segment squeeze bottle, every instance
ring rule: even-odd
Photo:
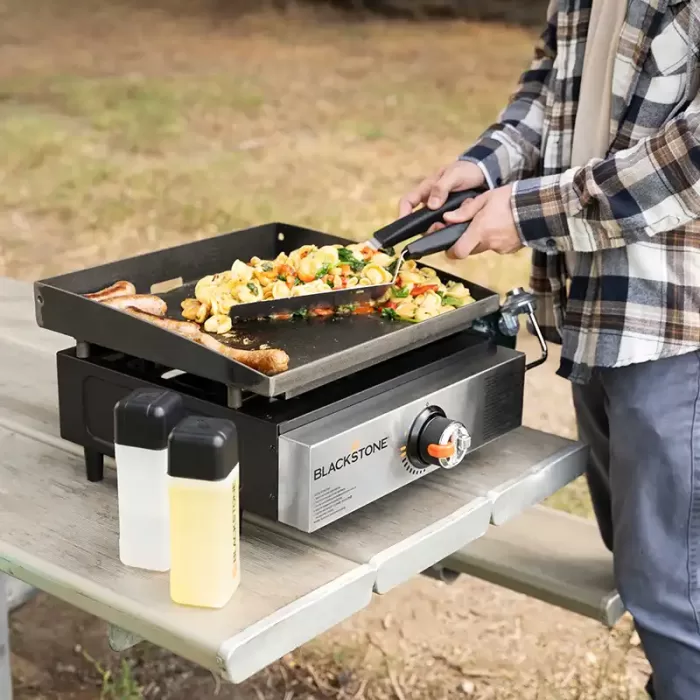
[[[138,389],[117,403],[114,410],[115,458],[117,473],[119,525],[119,549],[121,562],[128,566],[161,572],[168,571],[170,564],[167,466],[168,438],[171,431],[185,414],[182,398],[175,392],[158,389]]]
[[[237,439],[235,425],[229,420],[193,416],[186,418],[175,427],[169,438],[168,469],[170,512],[170,540],[171,552],[170,593],[172,601],[184,605],[211,608],[221,608],[229,601],[240,582],[239,479],[239,467],[237,461]]]

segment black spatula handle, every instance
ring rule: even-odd
[[[451,193],[443,205],[437,209],[431,209],[427,207],[423,207],[391,223],[375,232],[373,238],[381,248],[393,246],[415,236],[425,233],[433,223],[442,221],[443,214],[458,208],[465,200],[474,198],[486,190],[484,188],[479,190],[467,190]]]
[[[469,222],[465,222],[451,225],[423,237],[411,243],[404,248],[403,255],[404,259],[417,259],[450,249],[459,239],[469,226]]]

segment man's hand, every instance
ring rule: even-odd
[[[422,203],[431,209],[437,209],[443,204],[451,192],[482,187],[485,183],[484,173],[475,163],[463,161],[457,161],[441,169],[434,175],[423,180],[417,187],[402,198],[399,205],[399,216],[402,217],[410,213]]]
[[[446,225],[471,221],[469,227],[451,250],[447,253],[449,257],[461,259],[490,250],[500,254],[511,254],[523,247],[514,219],[511,206],[512,185],[507,185],[489,191],[465,202],[456,210],[445,214],[443,218]],[[443,227],[437,224],[434,228]]]

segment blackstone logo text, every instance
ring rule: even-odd
[[[333,461],[328,465],[314,470],[314,481],[318,480],[342,469],[358,462],[364,458],[387,449],[388,445],[388,437],[385,437],[378,441],[371,443],[349,453]]]

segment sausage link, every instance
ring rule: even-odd
[[[147,294],[139,295],[135,294],[133,295],[120,296],[107,299],[100,302],[107,306],[122,310],[135,309],[150,314],[161,317],[167,313],[167,305],[165,301],[158,296]]]
[[[132,295],[136,294],[136,288],[131,282],[125,281],[119,281],[108,287],[93,293],[85,294],[84,297],[98,301],[102,301],[113,298],[128,295]]]

